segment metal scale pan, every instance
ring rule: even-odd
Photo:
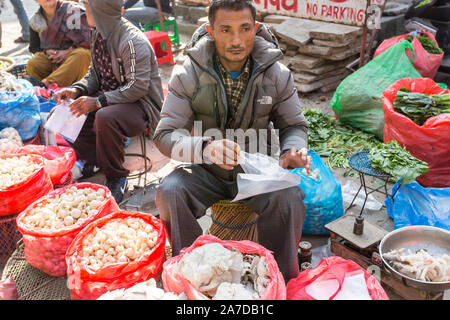
[[[388,261],[384,259],[384,254],[391,250],[403,248],[407,251],[415,252],[420,249],[426,249],[431,255],[444,254],[450,255],[450,231],[436,227],[426,226],[411,226],[398,229],[391,232],[384,237],[379,246],[379,252],[385,267],[392,275],[402,281],[406,285],[418,289],[433,292],[445,291],[450,289],[450,281],[444,282],[431,282],[418,280],[405,275],[397,271]]]

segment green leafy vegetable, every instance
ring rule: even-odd
[[[348,159],[352,154],[360,151],[369,149],[375,145],[378,141],[375,136],[361,131],[348,126],[337,126],[335,118],[314,110],[308,109],[303,112],[309,124],[309,129],[308,133],[309,139],[309,147],[317,152],[321,156],[329,158],[325,162],[328,167],[332,169],[336,167],[343,168],[349,168]]]
[[[450,94],[444,94],[430,95],[414,92],[410,92],[404,88],[402,88],[397,92],[397,96],[393,103],[394,110],[409,117],[412,121],[421,126],[425,123],[428,118],[445,113],[450,113]]]
[[[397,141],[392,141],[385,144],[379,143],[369,151],[368,158],[371,162],[371,164],[374,169],[382,171],[396,178],[404,178],[399,182],[402,184],[409,184],[415,181],[416,178],[426,173],[429,169],[428,164],[414,157],[405,149],[400,146]]]
[[[440,54],[443,52],[442,49],[437,46],[435,42],[430,39],[426,34],[423,34],[416,37],[423,47],[428,53],[435,54]],[[413,37],[413,36],[408,36],[408,37],[404,39],[412,43]]]

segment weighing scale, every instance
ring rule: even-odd
[[[336,255],[355,262],[371,274],[377,278],[384,288],[388,288],[394,293],[407,300],[439,300],[443,299],[444,292],[432,292],[421,290],[408,286],[404,283],[396,278],[383,266],[383,262],[379,254],[378,246],[388,232],[382,228],[365,221],[362,234],[355,234],[354,229],[355,219],[359,216],[351,215],[346,215],[336,220],[331,222],[324,226],[330,233],[330,250]]]

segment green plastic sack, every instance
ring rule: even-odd
[[[338,118],[338,123],[346,124],[366,132],[374,134],[378,139],[383,140],[384,116],[381,98],[383,91],[396,81],[403,78],[422,78],[419,73],[413,66],[406,54],[404,50],[409,49],[413,52],[413,62],[415,57],[412,45],[407,41],[402,41],[391,47],[379,55],[364,66],[343,80],[337,88],[331,101],[330,106]]]

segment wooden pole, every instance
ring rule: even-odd
[[[165,32],[165,30],[164,25],[162,12],[160,0],[155,0],[155,1],[157,5],[159,15],[160,25],[160,31]]]
[[[359,68],[361,68],[365,63],[365,53],[367,37],[367,30],[368,32],[367,25],[367,21],[368,15],[367,10],[370,4],[370,0],[367,0],[366,3],[366,11],[365,20],[363,28],[362,44],[360,53],[360,57]],[[160,0],[156,0],[158,1]]]

